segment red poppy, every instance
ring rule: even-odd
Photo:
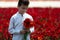
[[[25,28],[29,28],[33,27],[34,24],[33,21],[32,21],[28,18],[26,19],[25,19],[24,23],[23,23]]]

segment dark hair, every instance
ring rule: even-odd
[[[29,4],[29,0],[19,0],[18,3],[18,7],[22,5],[24,5],[28,6]]]

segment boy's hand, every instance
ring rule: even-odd
[[[29,28],[27,31],[26,29],[26,32],[30,32]]]
[[[20,34],[25,34],[26,32],[26,30],[22,30],[21,29]]]

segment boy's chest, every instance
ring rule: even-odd
[[[14,24],[14,26],[23,26],[23,23],[26,18],[30,18],[28,17],[30,16],[27,17],[27,15],[22,15],[24,16],[18,15],[15,17]]]
[[[23,17],[19,16],[17,16],[14,21],[14,26],[17,26],[22,25],[23,21]]]

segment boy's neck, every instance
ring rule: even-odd
[[[19,14],[21,14],[22,17],[24,13],[20,13],[19,11]]]
[[[23,14],[20,15],[23,17]]]

